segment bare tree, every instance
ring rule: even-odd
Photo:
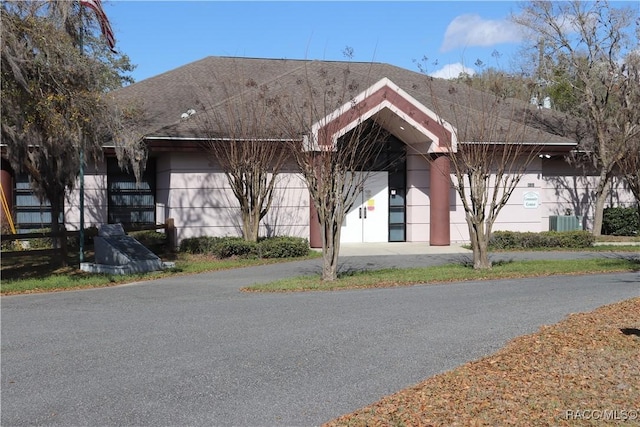
[[[278,100],[271,97],[268,86],[258,87],[252,80],[239,77],[237,82],[220,82],[226,94],[224,102],[216,104],[210,103],[204,111],[196,115],[198,125],[207,137],[205,147],[212,161],[218,163],[225,174],[232,191],[239,204],[241,213],[243,239],[256,242],[259,236],[260,222],[267,214],[272,205],[273,197],[279,174],[289,158],[287,144],[273,132],[273,116]]]
[[[585,2],[576,0],[567,2],[532,1],[523,5],[522,13],[513,19],[531,31],[531,41],[536,53],[531,58],[538,63],[538,74],[549,86],[563,88],[562,92],[564,99],[570,94],[571,106],[564,105],[565,110],[572,106],[571,113],[584,119],[588,129],[588,137],[580,141],[580,151],[587,154],[587,158],[599,172],[593,228],[594,236],[601,233],[603,211],[617,163],[624,157],[628,139],[637,133],[637,124],[628,120],[629,108],[637,110],[637,104],[627,105],[623,101],[626,95],[620,88],[627,86],[629,74],[624,72],[625,56],[638,46],[638,31],[632,31],[637,12],[632,7],[614,8],[606,1]]]
[[[290,144],[291,152],[307,184],[313,209],[320,224],[323,260],[322,281],[335,281],[338,277],[338,265],[341,230],[345,217],[354,204],[382,147],[379,141],[385,133],[383,123],[375,117],[364,119],[356,98],[363,95],[358,89],[360,85],[350,78],[348,67],[312,64],[306,70],[306,75],[296,77],[299,93],[280,103],[281,109],[277,116],[282,128],[294,142]],[[345,128],[347,121],[351,122],[346,133],[340,134]]]
[[[639,215],[640,213],[640,143],[636,142],[633,148],[629,150],[626,156],[619,162],[620,169],[625,181],[626,182],[636,201]]]
[[[630,53],[622,69],[626,78],[622,80],[619,89],[620,95],[620,108],[627,116],[624,122],[629,128],[626,132],[629,136],[626,140],[625,154],[618,162],[619,169],[628,186],[635,198],[637,207],[640,215],[640,107],[640,65],[640,51]]]
[[[433,97],[433,104],[442,126],[450,130],[448,138],[448,150],[444,155],[448,158],[452,177],[452,185],[461,199],[469,232],[473,256],[473,265],[475,269],[491,268],[488,247],[494,223],[529,167],[540,153],[543,133],[531,128],[526,125],[530,112],[521,102],[494,96],[486,92],[479,92],[465,85],[451,83],[446,100]],[[431,167],[443,167],[431,157],[424,156],[431,162]],[[539,139],[535,142],[528,139],[532,134]],[[441,171],[448,176],[448,170]]]

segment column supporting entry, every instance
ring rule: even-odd
[[[441,155],[434,158],[430,164],[430,246],[450,246],[450,192],[451,188],[450,171],[450,159],[445,155]]]
[[[315,204],[310,195],[309,214],[309,228],[310,226],[309,235],[309,242],[311,248],[322,248],[321,226],[319,221]]]

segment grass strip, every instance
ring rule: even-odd
[[[547,252],[551,251],[556,252],[606,252],[640,252],[640,244],[625,244],[627,245],[610,244],[602,243],[604,244],[599,244],[586,248],[564,248],[556,247],[552,248],[544,247],[524,247],[500,249],[492,247],[489,249],[491,253],[518,252]],[[470,250],[471,246],[465,245],[464,248]]]
[[[626,245],[604,244],[599,244],[589,248],[589,251],[594,252],[640,252],[640,245],[636,244],[637,245]]]
[[[38,266],[32,266],[31,271],[33,277],[18,279],[3,279],[0,288],[0,293],[4,295],[58,291],[103,287],[167,277],[211,272],[223,270],[294,261],[318,257],[317,253],[311,253],[308,257],[296,258],[264,259],[218,259],[207,256],[191,255],[179,257],[174,268],[162,271],[125,275],[94,274],[83,272],[74,268],[62,268],[53,272],[45,271],[38,273]]]
[[[554,275],[606,273],[640,271],[640,260],[629,258],[617,257],[615,258],[599,258],[580,260],[554,260],[514,261],[494,264],[493,268],[486,270],[474,270],[471,266],[460,264],[451,264],[421,268],[399,269],[386,269],[371,271],[359,271],[341,275],[338,280],[331,282],[323,282],[319,276],[302,276],[284,279],[264,284],[259,284],[243,288],[247,292],[286,292],[332,290],[366,288],[403,286],[419,284],[446,283],[444,282],[534,277]]]

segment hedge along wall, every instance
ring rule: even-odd
[[[608,235],[631,236],[636,236],[640,234],[640,217],[638,208],[634,207],[630,207],[626,208],[622,207],[612,207],[610,208],[605,208],[604,213],[602,230],[602,234]]]

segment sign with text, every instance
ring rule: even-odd
[[[539,204],[539,194],[536,192],[526,192],[523,197],[523,205],[525,209],[534,209],[538,208]]]

